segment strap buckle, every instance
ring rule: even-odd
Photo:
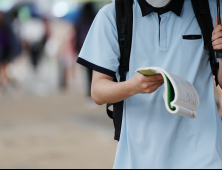
[[[128,43],[127,36],[127,30],[126,30],[128,22],[128,19],[129,18],[125,17],[121,19],[121,30],[120,34],[121,32],[119,42],[120,42],[120,46],[123,48],[125,48],[126,47]]]
[[[121,34],[120,41],[119,39],[120,43],[120,45],[123,49],[124,48],[126,47],[128,43],[127,36],[126,34]]]

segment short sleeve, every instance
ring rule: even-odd
[[[120,53],[118,41],[117,31],[115,21],[115,15],[114,11],[109,11],[114,9],[112,9],[112,4],[111,4],[100,10],[95,19],[93,23],[87,36],[81,51],[78,58],[77,63],[96,71],[110,76],[113,77],[115,76],[119,66],[119,59]]]

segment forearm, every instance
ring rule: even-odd
[[[156,91],[164,82],[162,75],[146,76],[141,75],[143,74],[137,73],[130,79],[124,82],[113,82],[113,78],[104,74],[95,71],[93,72],[92,91],[92,97],[95,102],[99,105],[101,105],[109,103],[117,103],[131,97],[132,96],[138,94],[150,94]]]
[[[220,64],[218,74],[218,79],[220,87],[222,88],[222,60],[220,57],[219,62]]]
[[[135,95],[135,93],[132,89],[131,84],[129,81],[129,80],[125,82],[121,82],[117,83],[107,79],[102,79],[92,85],[92,97],[95,102],[99,105],[102,105],[108,103],[116,103],[124,100],[134,95]]]

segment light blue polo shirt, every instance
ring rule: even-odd
[[[214,93],[214,79],[211,70],[208,53],[203,48],[204,44],[203,39],[189,40],[183,38],[184,35],[201,35],[201,31],[192,8],[191,0],[185,0],[182,12],[180,17],[171,12],[161,15],[161,24],[159,24],[158,14],[153,12],[145,17],[142,17],[141,9],[137,1],[138,0],[134,0],[133,10],[134,14],[133,36],[131,57],[130,60],[130,70],[127,74],[127,79],[131,78],[135,75],[135,71],[141,67],[160,67],[191,82],[196,88],[200,98],[200,106],[197,112],[199,118],[191,119],[171,114],[166,110],[163,99],[164,86],[160,87],[157,91],[152,94],[139,94],[125,100],[121,135],[117,150],[114,168],[136,168],[149,169],[154,168],[163,169],[167,168],[171,169],[182,168],[186,169],[197,168],[222,168],[222,127],[221,120],[218,113]],[[100,10],[91,28],[81,52],[79,56],[78,63],[105,74],[112,76],[119,76],[118,71],[119,61],[120,55],[117,32],[115,14],[115,4],[111,3]],[[213,19],[216,17],[216,0],[209,0]]]

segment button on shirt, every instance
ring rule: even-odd
[[[171,10],[160,15],[161,19],[161,23],[159,24],[158,14],[154,11],[146,13],[141,4],[146,2],[142,1],[134,0],[133,9],[134,14],[133,33],[132,48],[130,60],[130,69],[127,75],[127,80],[133,77],[137,69],[141,67],[160,67],[191,82],[197,90],[200,98],[200,108],[197,110],[198,116],[195,120],[171,114],[165,108],[163,97],[164,87],[160,87],[157,91],[151,94],[138,94],[125,100],[121,135],[117,150],[114,168],[126,169],[131,168],[154,169],[152,168],[163,169],[188,169],[195,168],[218,169],[222,168],[222,124],[218,113],[214,95],[214,84],[213,77],[209,61],[209,55],[204,49],[204,43],[201,37],[201,31],[197,21],[192,7],[191,0],[184,0],[180,12],[180,16]],[[118,70],[120,55],[116,23],[115,4],[111,3],[100,10],[90,30],[78,59],[78,63],[97,71],[110,76],[115,76],[119,77]],[[212,17],[216,19],[216,4],[215,0],[209,0]],[[193,39],[185,39],[191,35],[198,35]],[[179,4],[180,0],[174,0]]]

